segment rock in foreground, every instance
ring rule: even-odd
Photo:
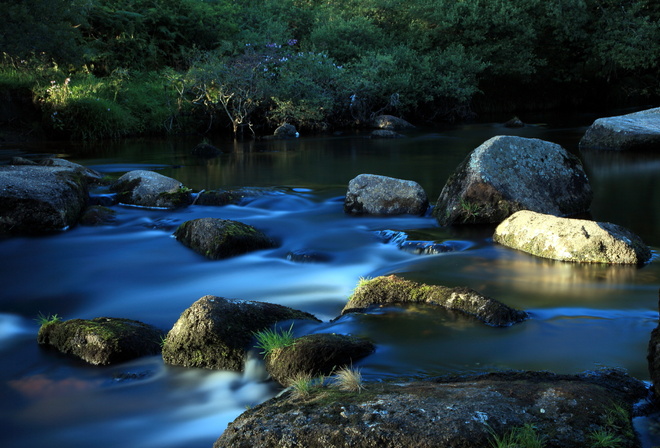
[[[519,211],[503,222],[496,228],[493,238],[497,243],[541,257],[564,261],[591,263],[624,264],[642,264],[651,259],[651,251],[638,236],[623,227],[613,224],[580,219],[563,218],[527,211]]]
[[[429,206],[427,195],[421,186],[413,181],[397,179],[389,177],[370,174],[360,174],[349,182],[348,189],[344,202],[344,211],[349,214],[358,215],[366,214],[375,215],[398,215],[402,214],[423,215]]]
[[[87,185],[88,180],[85,174],[78,169],[83,167],[72,168],[64,166],[26,165],[0,166],[0,234],[41,234],[63,230],[77,223],[86,205],[88,197]]]
[[[51,346],[63,353],[72,355],[94,365],[107,365],[122,362],[143,356],[159,354],[160,350],[160,345],[164,332],[151,326],[138,321],[120,318],[99,317],[91,320],[75,319],[64,321],[56,321],[43,324],[38,332],[38,343]]]
[[[162,351],[164,361],[168,364],[213,369],[242,371],[248,350],[254,343],[253,333],[264,330],[281,321],[300,319],[319,321],[313,315],[280,305],[261,302],[229,299],[208,295],[196,301],[192,306],[185,310],[167,335]]]
[[[452,288],[441,286],[421,284],[392,275],[385,277],[379,277],[363,282],[357,287],[342,311],[342,315],[351,312],[360,312],[372,306],[403,304],[421,304],[434,305],[474,316],[487,324],[495,326],[507,326],[524,320],[528,317],[526,312],[511,308],[496,300],[486,297],[471,289],[458,287]]]
[[[442,190],[433,213],[440,225],[475,223],[499,223],[518,210],[529,210],[561,216],[585,212],[589,210],[593,194],[587,177],[578,158],[568,152],[559,145],[541,140],[511,136],[497,136],[490,139],[471,152],[450,177]]]
[[[515,428],[531,425],[538,437],[543,437],[545,448],[582,448],[590,446],[597,431],[604,431],[621,439],[620,447],[640,446],[631,423],[631,406],[648,393],[643,383],[615,370],[574,375],[558,375],[546,372],[507,372],[464,377],[409,382],[367,383],[362,393],[341,392],[330,388],[321,388],[306,399],[294,395],[277,397],[245,412],[231,423],[215,444],[213,448],[330,448],[334,447],[369,448],[435,448],[439,447],[468,448],[492,446],[493,431],[501,436]]]
[[[624,115],[597,119],[587,130],[579,143],[580,149],[593,149],[623,151],[628,150],[649,150],[660,151],[660,108],[656,108]]]
[[[212,260],[216,260],[238,255],[253,251],[275,247],[275,243],[263,233],[251,226],[240,222],[215,218],[202,218],[183,222],[174,233],[175,238],[186,246]]]

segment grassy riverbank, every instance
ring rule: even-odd
[[[5,105],[0,110],[0,121],[27,132],[77,140],[174,133],[224,133],[238,135],[266,134],[286,121],[302,129],[321,130],[364,125],[377,113],[397,114],[417,123],[459,120],[488,111],[519,112],[523,110],[584,106],[619,106],[633,102],[656,100],[660,93],[660,6],[649,0],[562,0],[554,3],[535,0],[486,1],[482,0],[412,0],[404,3],[382,0],[317,1],[313,0],[256,0],[237,2],[230,0],[51,0],[27,0],[19,4],[1,1],[8,12],[0,20],[0,27],[11,32],[1,33],[0,94]]]

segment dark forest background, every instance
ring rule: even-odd
[[[306,130],[318,131],[367,125],[375,114],[393,114],[423,125],[465,119],[484,113],[555,109],[616,107],[655,102],[660,95],[660,3],[652,0],[278,0],[0,0],[0,101],[0,121],[15,128],[61,138],[94,139],[172,133],[223,133],[239,135],[264,134],[285,121]]]

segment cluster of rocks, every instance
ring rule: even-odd
[[[482,375],[370,384],[362,393],[341,393],[322,388],[310,398],[282,395],[244,413],[217,439],[216,447],[413,446],[485,446],[494,433],[502,434],[507,427],[532,425],[546,437],[546,446],[583,447],[594,432],[606,429],[626,447],[639,444],[630,423],[634,404],[649,394],[645,384],[618,371],[607,370],[576,375],[558,375],[536,372],[505,372]],[[494,242],[537,256],[569,262],[641,265],[649,261],[652,253],[639,237],[619,225],[569,217],[588,213],[593,193],[579,159],[556,144],[536,139],[498,135],[471,152],[447,181],[434,208],[419,183],[364,173],[349,182],[343,208],[348,215],[433,215],[440,225],[495,224]],[[39,330],[38,342],[95,364],[108,364],[160,352],[167,364],[214,369],[241,370],[259,332],[303,322],[319,322],[315,316],[290,308],[262,302],[204,296],[191,305],[167,333],[143,323],[115,318],[45,322]],[[62,230],[79,222],[89,202],[88,185],[102,181],[100,174],[55,158],[36,164],[22,159],[0,169],[0,234],[41,233]],[[527,319],[527,314],[470,289],[419,284],[393,275],[360,282],[341,313],[366,313],[378,307],[419,303],[463,313],[492,326],[510,326]],[[266,355],[265,363],[272,378],[283,385],[298,374],[327,375],[374,352],[373,342],[347,335],[309,333],[295,337],[293,344]],[[219,204],[244,200],[252,193],[248,190],[196,195],[177,181],[150,171],[129,172],[110,185],[117,201],[140,206],[174,208],[196,203]],[[173,234],[181,243],[212,260],[276,246],[268,236],[244,223],[208,218],[184,222]],[[593,124],[580,147],[623,149],[655,147],[658,109]],[[660,325],[650,336],[648,359],[655,394],[660,393]],[[632,134],[640,128],[644,138]]]

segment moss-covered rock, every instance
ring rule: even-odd
[[[502,437],[512,429],[529,425],[544,442],[544,448],[582,448],[592,446],[593,436],[598,430],[620,439],[618,446],[629,448],[640,446],[631,421],[633,405],[648,393],[644,384],[620,372],[608,370],[577,375],[559,375],[547,372],[506,372],[450,378],[437,378],[412,382],[401,377],[387,382],[368,382],[361,393],[339,391],[329,388],[317,388],[308,398],[293,394],[279,396],[248,410],[231,423],[215,443],[213,448],[270,448],[275,447],[308,448],[348,447],[357,448],[435,448],[440,447],[467,448],[495,446],[493,432]]]
[[[365,311],[370,307],[377,306],[403,304],[423,304],[434,305],[474,316],[487,324],[495,326],[507,326],[524,320],[528,317],[526,312],[514,309],[494,299],[484,296],[469,288],[457,287],[453,288],[436,285],[428,285],[407,280],[393,275],[389,275],[363,281],[358,285],[342,311],[342,315],[348,313]]]
[[[403,214],[422,215],[427,211],[429,203],[426,193],[420,185],[414,181],[397,179],[389,177],[370,174],[360,174],[349,182],[344,202],[344,211],[349,214],[358,215],[368,214],[375,215],[398,215]]]
[[[496,136],[485,142],[469,154],[445,183],[433,212],[440,225],[483,223],[498,223],[519,210],[529,210],[561,216],[585,212],[589,210],[593,194],[580,160],[559,145],[541,140],[511,136]]]
[[[175,238],[186,246],[210,259],[217,260],[257,250],[272,248],[276,246],[275,242],[254,227],[237,221],[214,218],[202,218],[183,222],[174,233]]]
[[[651,258],[651,251],[638,236],[623,227],[613,224],[580,219],[563,218],[527,211],[520,211],[505,220],[496,228],[493,238],[497,243],[541,257],[564,261],[590,263],[623,264],[643,264]]]
[[[191,190],[186,187],[180,182],[176,180],[151,171],[143,170],[135,170],[127,173],[120,177],[116,182],[111,185],[110,189],[116,193],[118,201],[122,203],[148,207],[176,208],[188,205],[192,203],[192,197]]]
[[[51,346],[63,353],[72,355],[94,365],[105,365],[117,363],[144,356],[158,354],[160,350],[160,345],[164,332],[150,325],[137,321],[119,318],[98,317],[90,320],[76,319],[65,321],[54,321],[43,324],[40,328],[37,339],[39,344]]]
[[[167,335],[162,351],[164,361],[168,364],[213,369],[243,371],[246,353],[254,344],[254,333],[266,329],[279,322],[300,319],[319,321],[313,315],[280,305],[262,302],[229,299],[208,295],[198,300],[185,310]]]
[[[367,356],[375,350],[374,344],[370,341],[360,338],[346,335],[334,334],[313,334],[303,336],[295,339],[292,345],[275,349],[266,356],[266,368],[273,379],[283,385],[287,386],[290,380],[300,374],[308,374],[312,376],[326,376]]]

